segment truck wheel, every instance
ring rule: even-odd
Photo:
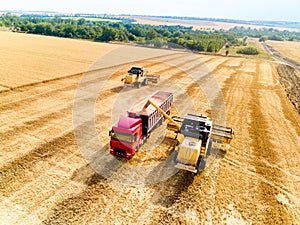
[[[142,144],[145,144],[147,142],[147,138],[145,137],[143,137],[142,142]]]
[[[140,82],[136,84],[137,88],[140,88],[141,87],[141,83]]]
[[[203,171],[205,169],[206,163],[206,158],[201,158],[199,165],[198,171]]]

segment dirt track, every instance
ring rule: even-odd
[[[72,112],[75,92],[81,77],[80,75],[48,82],[0,93],[0,134],[1,138],[0,163],[0,215],[2,224],[200,224],[300,224],[300,117],[288,99],[280,83],[275,65],[266,61],[210,56],[201,56],[201,62],[188,54],[179,53],[159,56],[138,63],[147,67],[150,71],[161,75],[163,79],[157,86],[150,86],[139,90],[121,89],[120,77],[131,64],[120,66],[105,83],[95,105],[97,133],[104,146],[100,151],[108,151],[108,132],[111,126],[114,104],[118,96],[126,96],[129,104],[133,104],[132,100],[158,89],[170,89],[170,83],[175,84],[191,98],[195,112],[211,114],[211,109],[203,92],[189,75],[206,65],[221,87],[226,107],[227,124],[235,130],[236,137],[226,155],[214,148],[207,169],[201,174],[195,177],[185,171],[180,171],[165,181],[153,184],[137,185],[122,184],[98,174],[87,164],[77,147],[72,124]],[[171,140],[167,136],[154,151],[154,155],[147,154],[147,145],[143,147],[133,160],[124,164],[141,165],[149,160],[153,166],[171,154],[167,147]],[[102,77],[111,72],[104,69],[90,75],[90,82],[85,83],[92,89],[94,84],[103,81]],[[175,93],[174,113],[185,106],[182,93]],[[115,168],[113,178],[122,180],[122,169]],[[86,146],[94,149],[92,137],[86,137]],[[206,74],[202,74],[197,78],[201,82],[206,82]],[[189,74],[183,72],[180,67],[185,67]],[[94,121],[87,121],[84,126]]]

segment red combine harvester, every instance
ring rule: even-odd
[[[168,115],[171,106],[173,102],[173,94],[168,92],[158,91],[152,95],[148,98],[143,101],[139,102],[132,110],[128,111],[127,117],[121,116],[117,124],[114,125],[109,133],[111,138],[110,143],[110,152],[115,155],[131,159],[138,150],[146,141],[149,137],[151,132],[157,127],[162,124],[164,118],[162,114],[153,106],[145,107],[145,105],[149,99],[156,105],[164,112]]]

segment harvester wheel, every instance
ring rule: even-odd
[[[213,141],[210,139],[207,150],[206,154],[207,156],[211,154],[211,152]]]
[[[146,79],[144,79],[143,85],[146,86],[148,85],[148,80]]]
[[[205,169],[206,163],[206,158],[201,158],[199,165],[198,171],[203,171]]]
[[[174,149],[174,158],[173,159],[174,163],[178,163],[178,158],[177,160],[178,155],[178,151],[175,151]]]

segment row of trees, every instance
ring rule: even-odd
[[[257,38],[261,38],[261,41],[269,40],[282,41],[286,40],[289,41],[299,41],[300,39],[300,32],[291,31],[285,30],[280,30],[272,28],[262,28],[258,29],[254,28],[254,29],[242,27],[235,27],[228,30],[228,32],[236,34],[241,37],[245,36]]]
[[[238,43],[236,35],[223,33],[216,31],[207,31],[193,30],[192,27],[174,26],[159,26],[143,25],[121,22],[113,22],[97,20],[91,20],[82,18],[78,19],[64,19],[57,17],[52,18],[32,17],[21,18],[7,14],[0,17],[0,25],[13,28],[17,31],[53,36],[72,38],[88,39],[101,42],[118,41],[125,42],[134,41],[141,44],[152,45],[156,47],[181,47],[199,51],[212,52],[217,52],[228,42],[232,44]]]
[[[87,39],[103,42],[116,41],[125,42],[134,41],[141,44],[150,45],[157,47],[170,47],[175,48],[180,47],[187,48],[191,50],[209,52],[218,52],[225,44],[238,46],[241,45],[246,45],[247,37],[255,37],[259,38],[263,41],[268,39],[273,40],[300,40],[300,33],[285,31],[279,31],[273,28],[267,29],[253,29],[241,27],[236,27],[227,31],[223,30],[193,30],[192,27],[176,26],[157,26],[133,24],[127,21],[125,22],[119,19],[112,22],[105,20],[96,20],[80,18],[66,18],[54,17],[50,18],[36,17],[27,17],[23,18],[7,14],[0,17],[0,26],[4,26],[9,27],[16,31],[53,36],[72,38]]]

